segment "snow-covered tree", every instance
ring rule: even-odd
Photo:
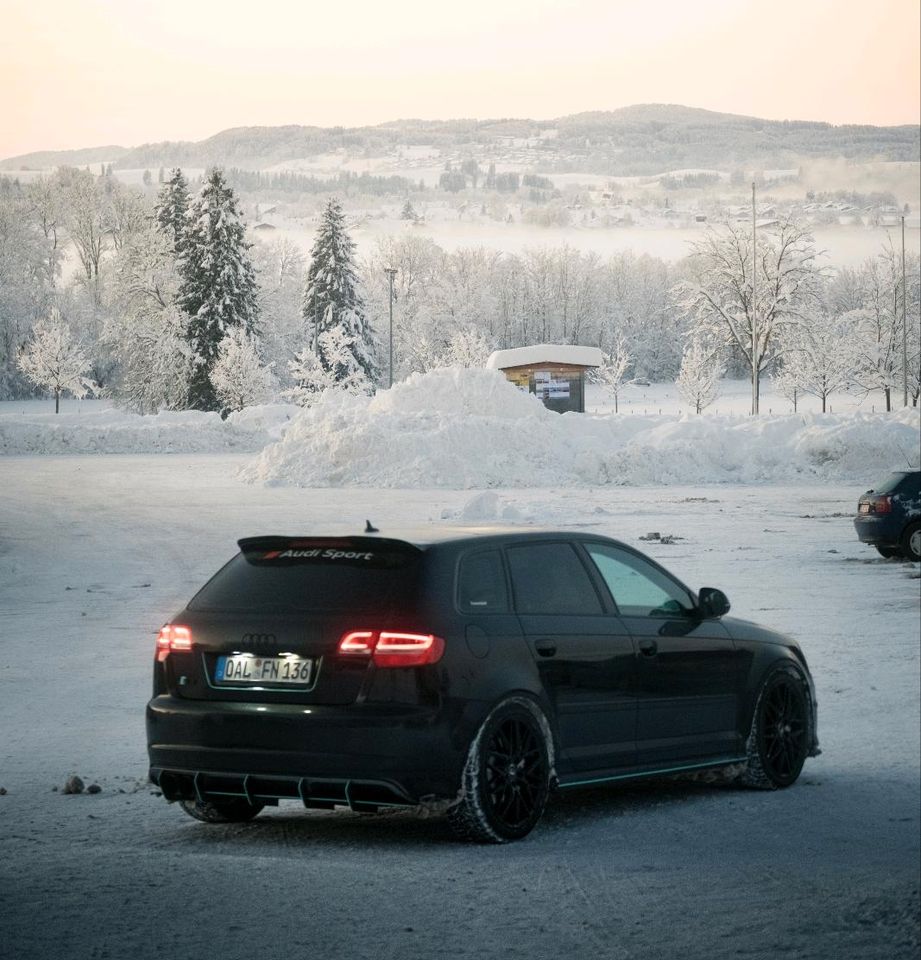
[[[287,373],[287,360],[304,340],[303,320],[301,312],[303,288],[306,261],[299,248],[287,238],[267,243],[258,242],[253,245],[251,254],[258,281],[260,328],[259,345],[261,354],[267,363],[274,364],[274,369],[284,386],[291,385]]]
[[[304,406],[312,405],[327,390],[342,390],[353,394],[368,393],[373,386],[355,359],[351,339],[342,326],[337,326],[320,334],[321,358],[310,346],[302,349],[288,365],[296,386],[284,392],[285,396]],[[324,367],[324,359],[328,365]]]
[[[179,306],[188,317],[188,339],[196,358],[190,385],[190,406],[210,411],[218,408],[218,400],[211,377],[221,341],[230,333],[238,329],[249,335],[254,334],[258,313],[257,286],[244,227],[235,196],[218,168],[208,174],[200,193],[191,204],[179,259],[180,287],[178,297]]]
[[[377,380],[378,367],[371,330],[365,316],[363,300],[359,292],[355,263],[355,246],[345,227],[345,216],[337,198],[330,198],[324,211],[311,252],[303,305],[303,314],[307,335],[317,346],[317,352],[324,367],[334,371],[345,367],[326,355],[321,336],[324,332],[340,326],[349,342],[354,361],[370,381]]]
[[[826,412],[828,398],[832,393],[846,389],[852,381],[857,363],[856,344],[857,334],[862,318],[861,311],[853,311],[836,317],[825,305],[818,305],[801,322],[787,326],[781,339],[782,351],[782,364],[776,380],[782,392],[794,401],[795,409],[798,396],[805,393],[821,400],[822,412]]]
[[[107,197],[100,179],[88,172],[72,168],[62,168],[57,175],[60,186],[63,214],[68,234],[74,245],[86,280],[92,283],[98,281],[105,244],[105,238],[110,226]]]
[[[485,368],[488,359],[492,351],[489,341],[475,328],[470,327],[457,330],[450,338],[443,359],[443,365],[448,366],[456,366],[468,368]]]
[[[813,239],[805,227],[793,220],[783,220],[773,232],[760,231],[757,243],[756,301],[753,300],[753,254],[751,228],[747,225],[730,223],[718,230],[708,229],[703,239],[693,244],[690,260],[691,276],[677,286],[682,308],[691,318],[698,333],[705,337],[717,337],[737,351],[750,371],[752,386],[752,413],[758,413],[761,375],[772,361],[776,337],[784,325],[800,318],[815,296],[819,276]]]
[[[181,409],[187,405],[192,365],[192,351],[187,339],[187,319],[176,304],[179,282],[171,240],[149,222],[146,230],[134,237],[122,251],[116,261],[111,314],[106,323],[104,336],[109,350],[117,363],[116,376],[108,389],[116,402],[140,413],[154,413],[162,409]]]
[[[622,336],[618,336],[614,341],[609,352],[603,355],[603,363],[594,370],[594,378],[615,401],[615,413],[619,412],[619,395],[624,386],[624,376],[632,358],[628,350],[626,341]]]
[[[283,396],[302,406],[311,406],[326,390],[334,388],[335,381],[332,374],[324,368],[317,354],[313,350],[311,345],[298,352],[288,364],[290,375],[294,382],[294,386],[284,391]]]
[[[59,412],[61,393],[68,393],[77,398],[82,398],[95,386],[86,375],[89,369],[90,361],[86,351],[73,337],[69,328],[56,308],[52,308],[48,317],[37,322],[33,329],[31,339],[22,350],[18,361],[20,369],[29,380],[42,389],[52,391],[55,399],[55,413]]]
[[[155,218],[159,229],[171,240],[173,251],[177,256],[181,251],[184,239],[190,199],[187,181],[179,167],[171,171],[169,179],[160,187],[155,206]]]
[[[48,312],[58,261],[54,248],[53,228],[46,235],[34,212],[30,217],[31,202],[16,191],[7,195],[0,192],[0,400],[19,394],[29,389],[17,363],[20,350],[28,338],[33,323]]]
[[[685,349],[676,383],[679,393],[688,404],[693,406],[698,415],[717,398],[719,391],[719,382],[724,370],[719,348],[707,345],[698,337],[693,337]]]
[[[901,255],[890,243],[879,255],[866,261],[857,270],[842,270],[831,287],[840,308],[856,311],[853,315],[858,321],[855,333],[857,356],[854,381],[866,393],[877,390],[884,394],[887,410],[892,409],[892,396],[902,391],[902,282]],[[912,254],[906,261],[906,309],[909,381],[914,382],[917,365],[919,310],[919,258]]]
[[[219,344],[218,355],[211,373],[211,380],[217,398],[223,408],[235,411],[270,400],[274,390],[274,378],[270,369],[262,364],[253,338],[239,327],[229,331]]]

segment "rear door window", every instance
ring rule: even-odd
[[[903,495],[909,497],[918,495],[921,490],[921,474],[915,473],[907,473],[898,472],[890,475],[874,487],[872,492],[880,495],[898,492]]]
[[[580,615],[602,614],[603,610],[601,602],[588,574],[573,546],[565,541],[524,545],[508,548],[507,552],[517,612],[521,614],[557,614]]]
[[[408,544],[389,546],[337,541],[313,540],[280,545],[272,544],[244,549],[217,573],[190,602],[189,609],[197,611],[253,610],[283,613],[290,611],[336,611],[355,610],[372,611],[410,602],[414,598],[422,552]]]
[[[458,605],[463,613],[508,613],[508,599],[505,574],[500,553],[494,550],[465,555],[461,561],[458,574]]]

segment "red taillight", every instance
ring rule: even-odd
[[[189,652],[192,648],[192,641],[191,632],[188,627],[168,624],[161,628],[156,641],[157,660],[162,662],[170,652]]]
[[[338,653],[348,655],[369,656],[377,667],[409,667],[437,663],[444,653],[444,639],[430,634],[421,634],[387,631],[354,631],[345,634],[339,642]]]
[[[892,509],[892,500],[890,496],[884,495],[876,498],[873,504],[875,508],[874,513],[891,513]]]

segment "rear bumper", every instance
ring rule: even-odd
[[[853,523],[859,540],[868,544],[886,546],[898,546],[905,523],[904,518],[887,515],[880,516],[869,514],[855,517]]]
[[[424,797],[450,798],[456,794],[469,740],[457,723],[450,724],[444,711],[384,704],[355,704],[343,707],[191,701],[160,695],[148,702],[146,722],[151,778],[160,785],[168,799],[190,798],[197,791],[245,795],[252,789],[261,796],[293,797],[323,805],[379,798],[380,802],[415,803]]]

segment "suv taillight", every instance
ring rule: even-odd
[[[369,657],[376,666],[384,668],[393,667],[411,667],[437,663],[444,653],[444,639],[430,634],[420,634],[389,631],[377,631],[365,630],[349,632],[343,635],[338,646],[338,652],[343,655]]]
[[[156,641],[157,661],[163,662],[170,652],[189,652],[192,647],[191,630],[185,626],[168,624],[161,628]]]

